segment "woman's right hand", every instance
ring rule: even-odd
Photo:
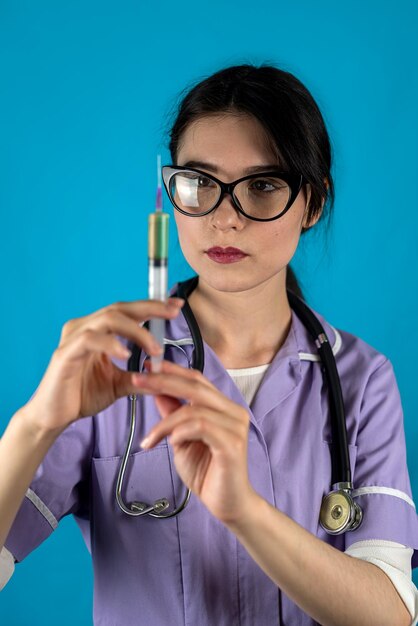
[[[113,403],[119,398],[139,391],[132,383],[133,374],[119,368],[112,362],[112,358],[119,359],[129,359],[130,353],[117,337],[124,337],[132,341],[151,355],[160,354],[160,348],[148,330],[139,324],[154,317],[169,319],[176,318],[184,301],[177,298],[171,298],[164,302],[148,300],[113,304],[87,316],[71,320],[64,325],[58,347],[54,352],[43,378],[34,396],[26,406],[25,415],[32,425],[43,432],[60,433],[72,422],[82,417],[95,414]]]

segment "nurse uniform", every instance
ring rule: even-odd
[[[316,623],[276,587],[226,527],[209,513],[195,495],[183,513],[171,519],[158,520],[145,516],[138,519],[122,513],[115,500],[116,479],[129,432],[128,399],[122,398],[99,414],[73,423],[58,438],[38,469],[4,546],[18,563],[53,532],[62,516],[73,514],[92,556],[94,569],[94,622],[96,626],[123,626],[127,624],[207,626],[260,626],[278,624],[293,626],[312,626]],[[415,620],[418,614],[417,592],[408,574],[409,562],[404,573],[396,566],[396,553],[413,554],[413,565],[418,565],[418,523],[408,475],[402,409],[391,364],[386,358],[359,339],[347,333],[336,331],[320,317],[336,356],[345,403],[349,449],[356,499],[365,513],[360,528],[339,536],[330,536],[318,525],[321,500],[331,487],[331,437],[328,399],[314,342],[294,313],[287,339],[264,374],[250,408],[239,389],[210,347],[205,344],[205,376],[229,398],[245,407],[250,413],[248,468],[251,485],[266,500],[322,540],[341,550],[377,563],[390,576]],[[165,440],[152,449],[143,451],[138,444],[159,419],[152,396],[140,398],[140,416],[125,479],[123,499],[153,502],[163,496],[178,505],[184,496],[184,488],[175,471],[172,450]],[[166,337],[174,341],[191,336],[181,312],[178,318],[166,323]],[[182,351],[171,346],[167,358],[186,365]],[[182,346],[190,354],[192,346]]]

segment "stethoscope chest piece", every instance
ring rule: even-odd
[[[320,513],[320,524],[327,533],[335,535],[354,530],[360,526],[362,519],[362,511],[360,506],[355,503],[349,491],[342,489],[331,492],[323,498]]]

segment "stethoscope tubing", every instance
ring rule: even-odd
[[[333,446],[331,457],[332,461],[332,485],[343,483],[351,485],[351,472],[347,436],[345,410],[340,380],[332,348],[322,325],[316,316],[311,310],[300,298],[290,291],[287,292],[290,305],[301,320],[314,340],[321,360],[322,373],[326,382],[329,397],[331,422],[331,431]]]
[[[315,342],[320,357],[323,376],[328,390],[332,441],[331,450],[331,464],[332,469],[331,492],[322,499],[320,522],[324,529],[331,534],[339,534],[348,530],[355,530],[362,522],[362,511],[360,506],[354,502],[351,493],[353,489],[350,464],[344,404],[340,381],[334,355],[324,328],[312,310],[296,295],[289,289],[287,293],[291,308],[299,318]],[[166,497],[155,501],[153,505],[142,502],[131,502],[128,506],[124,503],[122,493],[124,477],[134,437],[138,396],[130,396],[130,431],[127,445],[118,474],[116,489],[116,500],[121,510],[129,515],[134,517],[146,515],[159,519],[166,519],[175,516],[185,508],[192,496],[189,488],[180,505],[167,513],[163,512],[170,506]],[[191,367],[203,373],[204,367],[204,348],[202,336],[192,310],[187,299],[198,284],[198,275],[191,279],[178,284],[176,292],[172,295],[185,299],[182,312],[189,328],[194,349],[192,353]],[[128,371],[140,371],[141,350],[135,344],[128,365]]]

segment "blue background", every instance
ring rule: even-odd
[[[323,112],[333,141],[337,198],[333,228],[328,236],[314,235],[304,241],[295,261],[308,301],[334,325],[358,335],[387,355],[394,364],[403,400],[411,480],[416,500],[418,495],[416,440],[418,434],[415,350],[418,343],[416,270],[418,250],[417,171],[418,116],[417,31],[418,4],[414,0],[380,1],[369,0],[284,2],[276,0],[202,3],[158,1],[158,11],[153,2],[32,2],[0,0],[0,251],[1,285],[0,330],[1,349],[1,433],[15,410],[28,399],[40,379],[66,320],[87,313],[114,301],[146,297],[146,215],[154,206],[156,178],[156,154],[161,151],[167,163],[166,131],[178,94],[186,86],[223,66],[238,63],[271,61],[296,74],[311,90]],[[17,567],[16,575],[0,595],[1,621],[8,626],[91,623],[92,583],[90,559],[73,520],[65,519],[49,541]],[[171,282],[189,275],[174,232],[171,237]]]

